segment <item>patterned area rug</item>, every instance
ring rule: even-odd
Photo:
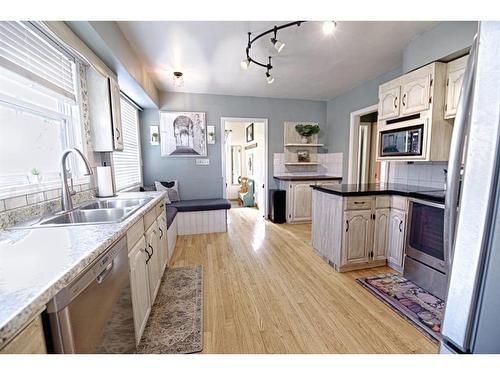
[[[171,268],[166,271],[161,284],[147,324],[137,351],[140,354],[178,354],[199,352],[203,350],[203,270],[201,265],[189,267]]]
[[[445,302],[426,291],[404,277],[394,274],[384,274],[373,277],[363,278],[357,279],[358,282],[380,299],[385,302],[398,313],[416,326],[421,331],[434,340],[440,340],[441,323],[444,315]]]

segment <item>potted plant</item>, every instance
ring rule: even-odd
[[[34,167],[31,171],[31,175],[33,175],[29,177],[30,183],[39,183],[41,180],[41,173],[39,169],[35,168]]]
[[[318,124],[297,124],[295,127],[296,131],[302,136],[301,142],[305,144],[309,143],[310,137],[320,132],[320,128]]]

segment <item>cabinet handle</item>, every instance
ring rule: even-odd
[[[402,98],[402,102],[403,106],[406,106],[406,101],[405,103],[406,95],[408,94],[405,93]]]
[[[394,108],[397,108],[397,103],[398,97],[395,97],[394,100]]]
[[[149,261],[152,255],[152,253],[151,255],[148,251],[146,247],[144,250],[148,256],[148,258],[146,259],[146,263],[147,265]]]
[[[399,231],[402,232],[402,227],[403,221],[401,220],[399,224]]]
[[[121,134],[118,128],[115,128],[115,129],[117,133],[116,141],[117,139],[118,141],[121,137]]]
[[[160,227],[158,228],[160,232],[160,238],[159,236],[160,240],[163,236],[163,231]]]
[[[149,243],[148,247],[149,246],[151,250],[151,256],[149,257],[152,257],[154,253],[154,249]]]
[[[350,221],[346,220],[346,233],[349,229],[349,222]]]
[[[357,205],[360,204],[364,204],[367,202],[363,201],[359,202],[360,201],[356,201],[353,203]]]

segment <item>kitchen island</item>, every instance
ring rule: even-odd
[[[398,184],[371,184],[361,185],[339,184],[329,184],[320,186],[312,186],[312,246],[319,255],[339,272],[365,268],[375,267],[387,264],[394,269],[401,272],[403,268],[408,197],[419,198],[444,203],[444,191],[427,187]]]

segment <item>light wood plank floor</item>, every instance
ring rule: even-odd
[[[202,264],[204,269],[204,353],[437,353],[437,346],[406,321],[355,282],[355,278],[392,271],[386,267],[346,273],[338,273],[313,252],[310,242],[310,225],[278,225],[261,219],[257,210],[248,207],[228,210],[228,233],[185,236],[179,236],[171,265],[175,267]]]

